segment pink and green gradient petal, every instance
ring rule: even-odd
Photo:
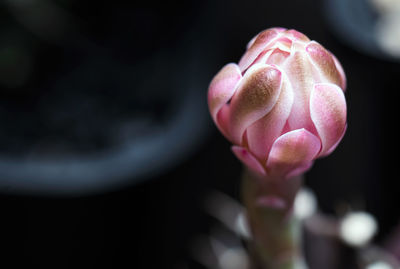
[[[266,171],[265,170],[258,160],[246,149],[242,147],[238,146],[232,146],[232,150],[236,157],[244,163],[253,171],[258,173],[262,175],[266,175]]]
[[[242,78],[241,73],[237,65],[233,63],[231,63],[224,66],[217,74],[213,79],[210,84],[208,94],[208,103],[210,112],[215,122],[217,122],[217,114],[222,107],[233,95],[235,91],[237,85]]]
[[[315,82],[312,63],[309,61],[308,57],[304,51],[295,51],[287,61],[283,68],[288,76],[292,86],[294,94],[294,102],[293,107],[291,113],[288,118],[288,122],[291,129],[296,129],[305,128],[311,132],[315,133],[315,128],[311,120],[309,109],[309,103],[310,93],[312,89]]]
[[[249,42],[249,47],[239,62],[239,66],[241,71],[243,71],[247,69],[264,49],[269,45],[274,38],[278,36],[278,32],[276,29],[272,28],[273,29],[268,29],[258,34],[251,43],[251,45]]]
[[[304,166],[304,164],[314,160],[320,151],[321,147],[320,139],[305,129],[298,129],[285,133],[276,140],[272,146],[266,165],[267,173],[272,173],[286,175],[293,170]]]
[[[282,83],[281,93],[276,103],[271,111],[262,118],[254,123],[254,124],[248,127],[247,132],[248,143],[249,149],[253,152],[256,157],[265,163],[273,143],[282,133],[294,102],[293,91],[288,80],[284,79]]]
[[[331,53],[330,53],[318,43],[313,41],[307,45],[306,50],[310,56],[312,60],[317,67],[321,74],[324,82],[332,82],[343,88],[345,87],[345,82],[343,81],[343,77],[341,73],[338,69],[333,58]]]
[[[322,142],[322,149],[320,155],[323,155],[340,141],[346,128],[346,102],[342,89],[336,85],[332,84],[316,84],[311,94],[310,103],[310,113],[319,135]]]
[[[232,98],[230,105],[230,134],[235,144],[241,144],[244,131],[252,124],[267,114],[274,106],[280,94],[281,84],[281,72],[275,67],[267,65],[254,65],[249,69],[239,85],[237,90]]]

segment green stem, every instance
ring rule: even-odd
[[[252,234],[252,240],[249,247],[256,268],[269,269],[290,269],[297,268],[296,264],[299,260],[300,253],[299,228],[299,223],[294,217],[292,211],[295,196],[302,183],[302,176],[290,178],[282,178],[267,176],[256,174],[246,169],[243,175],[242,190],[242,199],[247,212],[247,216]]]

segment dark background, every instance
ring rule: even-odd
[[[22,39],[17,42],[29,48],[31,69],[28,75],[18,75],[25,63],[22,59],[14,65],[1,65],[0,117],[2,125],[0,131],[2,154],[20,158],[44,133],[55,137],[45,152],[46,156],[64,151],[66,147],[78,154],[94,154],[114,144],[105,130],[120,114],[114,112],[120,108],[125,113],[137,114],[141,110],[152,111],[154,117],[162,121],[164,113],[162,106],[164,99],[173,98],[176,91],[169,80],[135,89],[135,84],[128,86],[134,97],[125,98],[126,89],[114,87],[112,83],[98,91],[92,91],[89,96],[101,96],[99,100],[111,100],[100,104],[115,110],[81,110],[71,109],[68,102],[65,109],[75,111],[77,117],[60,125],[50,125],[35,129],[39,125],[51,118],[36,116],[59,111],[59,106],[45,106],[47,110],[43,112],[38,100],[52,89],[59,77],[76,67],[82,58],[92,54],[94,58],[106,55],[113,60],[108,67],[111,74],[116,62],[134,66],[143,73],[131,73],[123,76],[148,76],[151,82],[153,69],[165,68],[166,77],[178,81],[186,77],[197,77],[183,68],[177,68],[177,64],[186,60],[181,47],[191,47],[193,53],[207,60],[194,63],[201,79],[198,84],[204,98],[197,100],[205,105],[201,113],[205,114],[207,86],[212,77],[226,62],[238,62],[248,41],[261,30],[275,26],[297,29],[325,46],[339,58],[347,75],[348,131],[341,144],[331,156],[317,161],[311,171],[306,174],[306,184],[315,191],[322,209],[326,213],[339,215],[349,208],[368,211],[377,217],[380,228],[376,243],[382,243],[399,219],[398,147],[397,122],[399,64],[367,55],[337,36],[328,22],[322,1],[310,0],[288,1],[148,1],[144,3],[63,1],[53,1],[78,18],[72,28],[61,23],[53,28],[39,27],[45,36],[32,34],[32,30],[24,27],[4,1],[0,7],[1,46],[11,40],[7,34],[7,27],[20,30]],[[241,166],[230,151],[228,142],[221,136],[208,118],[201,128],[206,131],[193,144],[192,149],[167,168],[146,177],[136,184],[137,179],[127,177],[122,184],[91,193],[60,195],[12,191],[3,188],[0,198],[0,267],[5,268],[179,268],[184,264],[197,268],[191,257],[191,244],[198,235],[207,233],[214,221],[204,210],[204,199],[211,190],[219,190],[237,198]],[[86,91],[78,86],[72,91],[54,95],[49,101],[61,105],[73,94]],[[161,50],[171,62],[160,64],[153,56]],[[157,102],[143,96],[159,95],[159,88],[165,91]],[[81,119],[89,130],[89,134],[81,133],[78,127]],[[55,146],[65,140],[70,143],[59,148]],[[83,75],[93,76],[89,70],[82,70]],[[44,15],[43,20],[58,21]],[[81,46],[93,46],[87,50],[81,50]],[[110,112],[115,118],[104,119]],[[90,126],[85,123],[95,121],[99,122]],[[183,141],[194,137],[179,137]],[[151,66],[149,73],[142,71]],[[58,29],[64,30],[61,38]]]

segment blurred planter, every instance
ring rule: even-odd
[[[204,5],[181,3],[187,12],[180,14],[181,10],[172,10],[162,1],[139,5],[115,2],[112,6],[98,4],[94,10],[90,4],[85,5],[79,2],[49,1],[5,1],[0,7],[0,11],[7,19],[3,24],[9,27],[0,36],[0,68],[8,71],[10,75],[1,77],[0,118],[2,129],[0,136],[0,191],[18,193],[65,194],[81,194],[108,189],[150,178],[179,163],[198,146],[207,134],[209,121],[205,99],[207,87],[211,74],[207,73],[214,64],[207,60],[213,57],[204,57],[206,25],[199,15]]]

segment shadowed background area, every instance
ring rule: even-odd
[[[213,220],[204,211],[204,199],[211,190],[218,190],[237,198],[240,183],[241,165],[230,151],[230,146],[213,125],[207,111],[206,94],[209,81],[224,64],[238,61],[250,39],[263,29],[278,26],[299,30],[334,53],[341,62],[347,75],[348,131],[341,144],[331,156],[316,162],[312,170],[306,174],[306,184],[315,191],[321,209],[328,214],[344,214],[349,208],[369,211],[376,217],[380,227],[376,242],[382,242],[399,221],[399,184],[396,177],[398,141],[395,129],[396,117],[399,62],[379,49],[370,36],[372,31],[369,19],[378,18],[374,11],[362,12],[366,2],[359,0],[349,9],[343,1],[304,0],[300,1],[157,1],[135,2],[114,1],[95,4],[81,1],[49,0],[2,0],[0,4],[0,243],[6,251],[0,253],[0,266],[6,268],[187,268],[202,268],[192,260],[191,245],[198,235],[207,233]]]

